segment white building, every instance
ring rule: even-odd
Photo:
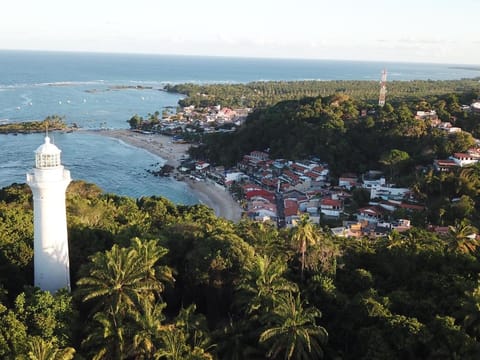
[[[69,171],[61,165],[60,150],[50,142],[50,138],[47,136],[44,143],[35,151],[35,168],[27,176],[27,183],[33,192],[34,210],[34,286],[53,293],[62,288],[70,289],[70,282],[69,259],[66,214],[65,195],[66,189],[71,180]]]
[[[458,166],[462,167],[471,165],[476,164],[479,160],[477,156],[469,154],[470,153],[456,153],[452,156],[450,156],[450,159],[454,161]]]

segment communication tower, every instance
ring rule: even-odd
[[[385,68],[382,72],[380,84],[380,89],[378,105],[381,107],[385,106],[386,92],[387,72]]]

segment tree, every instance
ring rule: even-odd
[[[51,342],[57,346],[65,346],[71,343],[76,323],[78,319],[78,315],[72,304],[72,296],[67,290],[63,289],[52,295],[50,292],[31,287],[25,287],[25,292],[21,293],[15,300],[15,311],[18,318],[21,321],[27,326],[29,335],[38,336],[47,341]]]
[[[27,358],[30,360],[70,360],[74,358],[75,350],[74,348],[68,347],[63,349],[59,349],[55,344],[50,341],[46,341],[40,337],[36,336],[30,338],[28,342],[28,347],[29,349]]]
[[[387,165],[390,169],[390,180],[392,181],[395,173],[394,168],[406,163],[410,158],[409,154],[407,152],[396,149],[393,149],[383,154],[380,159],[380,163]]]
[[[476,250],[480,243],[476,239],[476,234],[477,230],[472,226],[465,221],[456,222],[455,226],[449,226],[449,229],[447,239],[447,250],[453,252],[465,254],[473,254]]]
[[[130,118],[127,122],[129,123],[131,129],[136,129],[140,128],[143,122],[143,118],[136,114]]]
[[[323,358],[324,352],[322,346],[326,343],[328,335],[327,331],[323,327],[316,325],[316,319],[321,317],[320,311],[314,307],[304,308],[304,303],[300,298],[300,294],[295,297],[290,293],[280,299],[274,311],[271,315],[271,325],[260,334],[259,342],[269,344],[269,349],[267,353],[267,357],[276,359],[281,356],[285,359],[316,359]]]
[[[124,249],[115,244],[109,252],[93,254],[88,270],[88,276],[82,278],[78,281],[79,293],[82,297],[82,301],[97,300],[97,308],[109,309],[113,315],[138,310],[141,299],[145,297],[152,299],[155,295],[159,296],[164,287],[158,278],[171,279],[171,271],[167,268],[163,268],[158,273],[154,265],[167,253],[166,249],[159,246],[156,240],[151,240],[143,242],[139,238],[134,238],[130,247]]]
[[[315,244],[319,241],[320,237],[312,222],[309,220],[308,215],[301,216],[301,218],[296,228],[294,228],[293,233],[291,237],[291,241],[293,245],[301,256],[300,263],[301,261],[301,278],[303,282],[304,276],[305,262],[305,258],[308,247]]]
[[[285,262],[278,260],[274,260],[266,256],[261,257],[257,255],[253,264],[248,269],[246,274],[242,278],[242,282],[237,289],[245,292],[247,296],[247,313],[250,314],[256,313],[267,314],[272,311],[280,296],[290,292],[298,292],[298,288],[295,283],[289,281],[283,277],[287,269]]]
[[[88,335],[81,345],[87,352],[93,360],[124,359],[126,358],[129,352],[129,345],[128,345],[130,337],[128,324],[124,321],[124,317],[113,313],[110,309],[103,312],[97,312],[93,317],[94,325],[88,329]]]
[[[130,352],[135,358],[140,358],[151,359],[158,349],[160,341],[159,334],[163,327],[162,323],[165,318],[163,311],[167,304],[158,302],[153,304],[145,298],[142,302],[142,308],[134,317],[134,333],[132,345]]]
[[[24,353],[27,340],[27,327],[18,319],[13,311],[7,309],[4,305],[0,304],[0,357],[3,359],[16,359],[18,355]]]

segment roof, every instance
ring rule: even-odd
[[[466,153],[454,153],[454,155],[453,156],[458,159],[459,158],[468,158],[473,157],[470,154]]]
[[[434,164],[435,163],[439,166],[457,166],[457,163],[456,165],[455,161],[449,159],[447,160],[434,160]]]
[[[337,207],[341,207],[342,203],[340,200],[338,200],[327,198],[323,198],[325,199],[321,199],[321,205]]]
[[[404,203],[402,203],[398,206],[401,208],[407,209],[411,210],[422,211],[425,209],[424,206],[420,205],[410,204]]]
[[[291,216],[297,215],[299,207],[298,208],[298,203],[294,200],[286,199],[288,200],[284,200],[284,213],[286,217]]]
[[[35,153],[40,154],[59,154],[62,152],[61,151],[56,145],[52,144],[49,137],[47,136],[46,135],[44,144],[40,145],[35,152]]]
[[[379,207],[375,206],[368,206],[370,207],[365,207],[358,210],[359,213],[373,214],[376,215],[383,215],[384,213],[383,209]]]
[[[259,190],[254,190],[248,191],[245,193],[245,197],[248,199],[250,199],[254,197],[262,197],[268,200],[272,201],[275,199],[275,195],[271,192],[266,190],[261,189]]]

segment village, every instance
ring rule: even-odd
[[[399,187],[388,181],[384,173],[374,169],[361,174],[343,174],[335,179],[331,177],[328,164],[315,157],[298,161],[290,161],[283,159],[270,159],[267,149],[244,155],[242,160],[233,168],[226,169],[221,166],[214,166],[204,161],[185,160],[178,169],[181,176],[188,176],[195,181],[210,182],[223,191],[230,191],[231,195],[240,203],[244,211],[244,216],[255,221],[270,222],[280,227],[294,227],[304,214],[308,214],[310,221],[323,226],[327,226],[334,235],[343,237],[386,236],[394,230],[400,232],[408,230],[411,226],[411,216],[420,216],[426,208],[411,189]],[[177,113],[174,119],[168,119],[163,126],[163,130],[180,130],[171,133],[173,141],[185,141],[182,134],[192,132],[192,124],[206,132],[221,131],[232,131],[246,119],[249,109],[234,110],[218,106],[199,110],[191,106]],[[480,149],[478,145],[463,153],[453,153],[448,159],[435,159],[431,165],[435,172],[448,172],[457,167],[471,166],[480,160]],[[429,126],[438,128],[447,135],[463,131],[449,122],[442,122],[434,110],[416,112],[415,119],[425,121]],[[354,198],[355,191],[369,195],[365,206],[358,206]],[[476,112],[480,110],[480,103],[475,103],[463,109]],[[431,229],[440,233],[448,231],[447,227],[436,226]],[[232,125],[231,130],[225,130],[224,125]]]

